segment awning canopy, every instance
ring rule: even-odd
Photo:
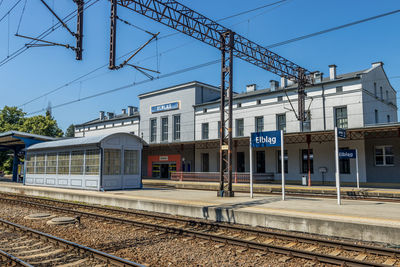
[[[7,131],[9,132],[0,133],[0,150],[19,150],[30,146],[31,145],[42,142],[47,141],[52,141],[58,139],[56,138],[28,133],[16,131]]]

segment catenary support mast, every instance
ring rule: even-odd
[[[221,50],[222,55],[221,74],[221,104],[220,108],[221,116],[220,141],[220,186],[218,196],[233,196],[232,185],[232,150],[233,146],[232,137],[232,128],[233,64],[233,58],[234,56],[268,71],[295,82],[299,85],[298,96],[299,100],[298,109],[298,118],[301,122],[305,120],[305,93],[304,89],[306,85],[312,84],[312,73],[289,60],[255,43],[212,20],[183,5],[176,1],[172,0],[111,0],[112,6],[115,2],[119,5],[129,9],[214,47]],[[115,57],[115,50],[110,50],[110,60]],[[225,186],[225,175],[228,181],[227,186]]]

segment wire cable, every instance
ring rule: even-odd
[[[20,0],[16,2],[9,10],[9,12],[8,10],[0,20],[0,22],[8,15],[12,12],[11,11],[23,0]]]
[[[360,20],[345,24],[327,29],[313,33],[301,36],[284,41],[272,44],[265,47],[266,48],[273,48],[275,47],[284,45],[302,40],[320,35],[330,32],[338,30],[352,26],[366,22],[380,18],[398,13],[400,12],[400,8],[396,10],[378,15]]]

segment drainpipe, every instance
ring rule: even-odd
[[[323,83],[322,85],[322,93],[323,109],[323,118],[324,130],[326,130],[326,117],[325,102],[326,101],[325,96],[325,91]]]

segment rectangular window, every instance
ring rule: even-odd
[[[173,134],[174,140],[180,140],[181,136],[180,138],[181,132],[181,128],[180,115],[175,115],[174,117],[173,115],[174,125],[174,132]]]
[[[157,130],[157,119],[155,118],[151,119],[150,120],[150,142],[156,142]]]
[[[138,150],[125,150],[124,153],[124,174],[127,175],[138,175],[139,173],[139,157]]]
[[[104,149],[104,175],[120,175],[121,173],[121,150],[117,149]]]
[[[264,122],[263,117],[255,117],[255,132],[262,132],[264,129]]]
[[[68,152],[60,152],[62,153],[58,153],[58,175],[69,175],[70,169],[70,153]]]
[[[241,119],[236,119],[236,136],[239,137],[244,136],[244,120],[243,118]]]
[[[377,85],[378,84],[374,83],[374,96],[377,97]]]
[[[45,154],[37,154],[36,157],[36,174],[45,174]]]
[[[288,173],[288,151],[286,150],[284,150],[284,165],[285,165],[284,167],[285,173]],[[277,158],[278,159],[277,164],[277,173],[281,173],[281,152],[279,149],[277,152],[278,155]]]
[[[336,93],[343,92],[343,86],[337,86],[336,89]]]
[[[276,118],[277,124],[277,130],[284,130],[282,131],[286,132],[286,115],[284,114],[278,114]]]
[[[57,168],[57,154],[55,153],[49,153],[48,155],[47,153],[46,168],[46,174],[56,174]]]
[[[379,117],[378,110],[375,109],[375,114],[374,112],[375,116],[375,122],[376,124],[379,123]]]
[[[265,151],[256,151],[256,172],[259,173],[265,173]]]
[[[277,102],[279,102],[283,101],[283,96],[278,96],[277,98]]]
[[[335,126],[339,128],[344,128],[344,129],[348,127],[347,109],[347,107],[338,107],[334,109],[335,111]]]
[[[72,151],[71,156],[71,174],[76,175],[83,175],[84,161],[84,151]]]
[[[209,124],[207,123],[202,123],[202,139],[208,139],[209,137]]]
[[[393,147],[391,146],[376,146],[375,149],[375,165],[378,166],[394,166],[394,156]]]
[[[261,100],[257,100],[256,102],[258,106],[259,105],[261,104]]]
[[[302,173],[308,173],[308,149],[302,149],[301,152],[301,160],[302,164],[301,169]],[[313,151],[314,150],[310,149],[309,162],[310,160],[310,172],[313,173]]]
[[[245,172],[245,153],[243,152],[237,152],[236,171],[239,172]]]
[[[387,122],[390,123],[390,115],[387,115]]]
[[[209,154],[207,153],[202,153],[201,155],[202,163],[201,161],[202,167],[202,172],[209,172]]]
[[[221,121],[218,121],[218,125],[217,128],[218,126],[217,132],[218,140],[221,136]]]
[[[30,155],[29,153],[26,157],[26,173],[29,174],[34,174],[35,172],[35,155]]]
[[[161,119],[161,141],[168,141],[168,117],[164,117],[162,118]]]
[[[387,90],[386,91],[386,101],[389,101],[389,94]]]
[[[239,108],[243,105],[241,103],[237,103],[237,108]]]
[[[383,101],[383,89],[381,85],[380,88],[380,97]]]
[[[86,151],[85,162],[85,174],[88,175],[97,175],[99,174],[100,154],[100,150],[98,149],[94,149],[92,150],[88,150]]]

